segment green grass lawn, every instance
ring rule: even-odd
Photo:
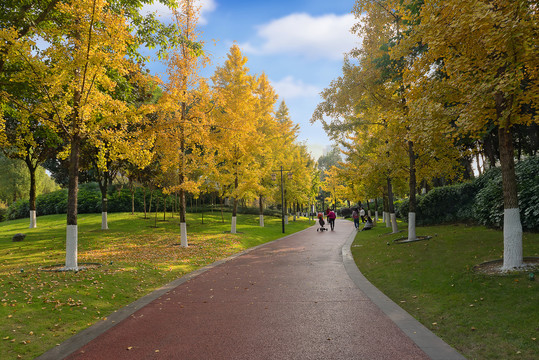
[[[500,259],[503,253],[503,232],[480,227],[455,225],[417,228],[417,236],[428,235],[434,236],[429,240],[400,244],[393,243],[394,239],[405,237],[405,232],[394,235],[387,235],[390,230],[380,223],[373,231],[359,232],[352,246],[352,252],[359,269],[378,288],[422,323],[469,359],[539,359],[539,279],[529,281],[529,271],[501,276],[483,275],[475,272],[472,267],[483,262]],[[524,256],[539,257],[539,234],[525,233],[523,238]],[[405,228],[406,224],[400,224],[400,228]]]
[[[101,214],[81,214],[78,218],[79,233],[78,256],[79,263],[101,263],[100,268],[77,272],[48,272],[37,270],[42,267],[65,263],[65,215],[37,217],[37,229],[28,229],[29,219],[24,219],[0,223],[0,335],[0,352],[2,359],[32,359],[81,330],[106,317],[111,313],[171,281],[187,273],[248,248],[282,237],[281,218],[265,217],[265,228],[260,228],[258,216],[238,215],[237,234],[225,233],[230,231],[230,213],[225,213],[225,222],[221,222],[221,213],[204,213],[204,225],[201,214],[188,214],[188,248],[180,248],[178,217],[163,219],[163,213],[158,218],[144,219],[142,214],[109,214],[109,230],[101,230]],[[304,218],[297,221],[290,221],[286,228],[287,235],[303,229],[315,223]],[[12,235],[20,232],[28,234],[23,242],[11,242]]]

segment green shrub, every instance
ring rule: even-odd
[[[519,186],[519,205],[521,213],[521,218],[523,229],[528,230],[539,231],[539,157],[534,157],[520,162],[516,165],[516,169]]]
[[[7,217],[10,221],[11,220],[22,218],[29,217],[29,202],[30,201],[22,199],[24,200],[19,200],[15,202],[10,205],[7,211]]]
[[[0,222],[7,220],[7,213],[8,207],[4,202],[0,201]]]
[[[67,189],[62,189],[47,194],[39,195],[36,199],[36,211],[37,215],[41,215],[60,214],[67,212]]]
[[[405,220],[406,222],[408,218],[409,206],[409,199],[407,198],[405,199],[401,199],[394,201],[394,206],[396,217]],[[417,208],[416,210],[416,215],[417,213]],[[417,197],[416,200],[417,202]]]
[[[524,230],[533,231],[539,231],[539,157],[531,157],[516,164],[515,169],[518,185],[518,195],[520,214],[522,226]],[[502,181],[501,170],[497,167],[486,172],[484,176],[478,179],[483,186],[477,194],[474,206],[474,216],[477,222],[490,227],[499,228],[503,228],[503,216],[504,210]]]
[[[341,208],[339,211],[339,215],[344,218],[351,218],[353,210],[353,208]]]
[[[62,189],[50,193],[39,195],[36,199],[36,207],[37,215],[63,214],[67,213],[67,189]],[[101,192],[97,183],[89,183],[79,185],[78,200],[78,213],[100,213],[102,210]],[[108,212],[131,212],[131,193],[127,188],[120,191],[115,191],[114,187],[111,187],[108,197]],[[10,206],[7,210],[6,217],[10,219],[24,218],[29,216],[29,207],[28,200],[20,200]],[[135,193],[135,211],[140,212],[144,211],[143,204],[143,189],[137,189]],[[160,202],[160,210],[162,210],[162,201],[161,194],[156,191],[153,196],[153,209],[155,209],[155,202],[158,198]],[[172,206],[172,200],[167,205],[167,210],[171,212]],[[147,201],[149,204],[149,194],[147,194]]]
[[[473,213],[472,209],[475,195],[477,188],[475,182],[468,182],[459,184],[435,188],[426,194],[416,196],[416,221],[417,225],[437,224],[456,222],[469,222],[473,221]],[[394,201],[396,216],[407,221],[409,209],[409,199],[404,199]]]
[[[503,224],[503,196],[501,172],[498,171],[496,177],[492,177],[484,182],[484,186],[480,188],[475,198],[475,201],[473,207],[473,215],[475,220],[480,224],[490,227],[494,227],[501,228]]]

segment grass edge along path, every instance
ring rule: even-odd
[[[476,264],[500,258],[503,253],[503,232],[475,226],[448,225],[444,226],[418,227],[418,236],[425,235],[434,236],[429,240],[395,245],[392,240],[402,237],[404,233],[388,234],[391,230],[379,224],[374,230],[359,232],[352,245],[351,250],[358,268],[370,282],[425,326],[469,359],[537,359],[539,352],[539,313],[536,308],[539,303],[539,281],[529,281],[529,271],[498,276],[478,274],[472,269]],[[539,234],[523,233],[524,256],[539,256]]]
[[[230,234],[230,214],[225,213],[224,223],[219,212],[204,214],[204,225],[200,214],[188,214],[188,248],[180,248],[178,218],[162,217],[143,220],[144,214],[109,214],[109,230],[101,230],[101,214],[84,214],[79,216],[79,263],[88,262],[102,263],[100,268],[76,272],[39,272],[38,267],[64,263],[65,259],[65,215],[57,215],[38,217],[38,229],[28,229],[28,218],[0,223],[0,320],[0,353],[3,359],[32,359],[84,329],[108,317],[119,309],[187,274],[243,251],[307,228],[315,223],[303,218],[288,223],[285,234],[281,234],[281,218],[265,217],[265,227],[259,227],[259,217],[254,215],[238,215],[238,234]],[[12,242],[10,237],[19,232],[26,233],[27,237],[21,242]]]

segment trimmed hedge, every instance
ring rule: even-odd
[[[472,181],[460,184],[435,188],[428,193],[417,197],[416,221],[418,225],[425,225],[460,222],[481,224],[489,227],[502,228],[503,224],[503,196],[501,168],[491,168],[481,176]],[[539,231],[539,157],[531,157],[516,164],[516,172],[518,184],[518,195],[523,229],[529,231]],[[396,215],[406,221],[408,216],[409,199],[395,201]]]
[[[416,223],[419,225],[428,225],[459,222],[468,223],[475,223],[476,220],[473,208],[474,208],[475,196],[478,190],[478,183],[474,181],[464,183],[435,188],[426,194],[417,196],[416,217]],[[396,213],[397,217],[408,221],[409,198],[395,203]]]
[[[39,195],[36,199],[36,211],[38,216],[54,214],[65,214],[67,211],[67,189],[62,189],[47,194]],[[78,200],[78,213],[101,213],[101,194],[98,184],[93,183],[79,185]],[[127,189],[120,190],[113,186],[108,193],[107,197],[108,201],[107,212],[131,212],[131,192]],[[29,200],[20,200],[10,205],[7,211],[6,218],[12,220],[14,219],[25,218],[29,216]],[[135,191],[135,211],[139,212],[143,212],[144,196],[142,188]],[[152,203],[153,211],[155,208],[155,202],[157,198],[160,202],[160,209],[163,209],[162,200],[162,195],[159,191],[154,191]],[[147,191],[147,206],[149,206],[150,195]],[[171,210],[171,203],[167,203],[167,210]]]
[[[518,185],[518,195],[520,214],[523,230],[532,231],[539,231],[539,157],[531,157],[516,164],[515,169]],[[476,219],[479,223],[490,227],[503,228],[503,196],[501,170],[497,168],[486,173],[485,179],[481,179],[483,186],[475,196],[474,213]]]
[[[36,211],[38,216],[54,214],[63,214],[67,213],[67,189],[62,189],[47,194],[39,195],[36,199]],[[101,193],[97,183],[87,183],[79,185],[78,200],[78,213],[100,213],[102,209],[101,198]],[[126,188],[121,189],[115,186],[111,186],[107,196],[107,210],[109,213],[120,212],[130,212],[132,208],[131,192]],[[29,215],[29,200],[20,200],[10,205],[5,211],[4,217],[0,206],[0,221],[5,220],[12,220],[22,218],[27,218]],[[135,212],[144,212],[144,190],[138,187],[135,192],[134,202]],[[164,196],[161,191],[155,190],[152,196],[152,206],[151,211],[154,212],[156,208],[156,202],[159,202],[158,211],[163,211],[163,200]],[[258,207],[238,207],[238,213],[247,214],[258,215],[259,211]],[[263,215],[272,216],[281,216],[281,209],[266,208]],[[173,203],[174,195],[167,196],[167,212],[173,211]],[[203,210],[201,206],[195,207],[188,206],[188,211],[193,212],[199,212]],[[146,201],[147,211],[150,204],[150,191],[146,191]],[[224,211],[231,211],[231,207],[224,206]],[[213,211],[220,211],[220,206],[216,205]],[[209,207],[205,206],[203,211],[211,211]]]
[[[516,165],[516,169],[519,185],[519,206],[521,210],[521,219],[524,230],[530,230],[539,231],[539,157],[535,157],[519,163]]]

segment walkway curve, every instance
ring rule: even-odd
[[[459,354],[417,322],[372,286],[361,274],[351,259],[350,246],[356,233],[351,222],[339,220],[333,232],[317,233],[316,226],[257,247],[214,264],[175,281],[113,314],[106,320],[94,325],[40,356],[38,360],[59,359],[236,359],[464,359]]]

